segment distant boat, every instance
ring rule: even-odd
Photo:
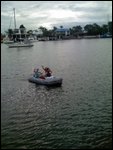
[[[112,38],[112,35],[108,34],[103,34],[105,35],[100,35],[100,38]]]
[[[31,41],[27,39],[23,39],[23,41],[20,40],[20,42],[15,42],[11,44],[12,43],[8,44],[10,43],[7,43],[9,48],[23,47],[32,47],[34,45],[30,42]],[[16,25],[15,12],[15,8],[13,9],[14,11],[14,18],[15,28],[16,30]],[[22,39],[21,37],[21,33],[19,29],[20,35],[20,39]]]
[[[14,43],[16,44],[9,45],[9,48],[13,48],[22,47],[32,47],[34,45],[32,44],[26,44],[22,43],[24,44]]]
[[[22,47],[30,47],[35,46],[28,40],[23,41],[25,42],[19,42],[12,44],[8,45],[9,48],[13,48]]]
[[[3,41],[4,44],[10,44],[14,43],[14,41]]]
[[[9,39],[10,38],[6,37],[3,39],[3,43],[6,44],[10,44],[14,43],[14,41]]]

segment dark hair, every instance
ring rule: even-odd
[[[45,70],[47,71],[51,70],[47,67],[45,67]]]

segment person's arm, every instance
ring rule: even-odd
[[[44,66],[42,66],[42,69],[45,70]]]
[[[49,67],[49,72],[52,73],[51,69]]]

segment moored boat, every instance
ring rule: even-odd
[[[27,43],[29,44],[21,43],[16,43],[8,45],[9,48],[13,48],[22,47],[32,47],[34,45],[30,43],[31,44]]]
[[[13,41],[3,41],[4,44],[13,44],[15,42]]]
[[[22,47],[30,47],[34,46],[28,39],[24,39],[23,43],[22,41],[20,42],[19,42],[12,44],[8,45],[10,49],[11,48]]]
[[[6,44],[13,44],[15,42],[12,40],[7,36],[3,39],[3,43]]]

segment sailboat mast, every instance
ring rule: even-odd
[[[109,15],[107,15],[107,20],[108,30],[108,34],[109,32]]]
[[[15,8],[13,8],[14,12],[14,24],[16,30],[16,23],[15,12]]]

